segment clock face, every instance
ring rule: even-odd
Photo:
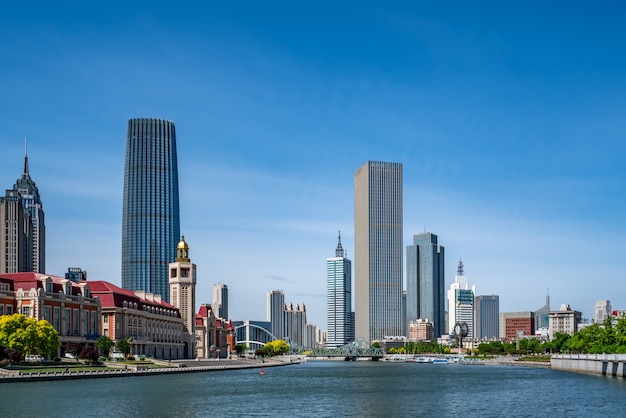
[[[456,324],[454,328],[454,331],[456,335],[459,335],[461,331],[461,328],[460,324]]]

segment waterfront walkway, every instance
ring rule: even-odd
[[[306,361],[302,358],[298,357],[284,356],[286,357],[267,359],[263,361],[247,359],[196,360],[176,361],[171,361],[171,367],[167,366],[155,368],[137,368],[130,364],[117,364],[115,369],[108,368],[101,370],[81,370],[73,371],[69,369],[64,370],[56,368],[48,372],[20,373],[19,370],[11,370],[0,367],[0,383],[42,381],[97,378],[120,377],[130,377],[156,375],[176,373],[190,373],[207,372],[268,367],[276,367],[297,364]]]

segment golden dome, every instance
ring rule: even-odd
[[[181,240],[178,244],[177,249],[183,249],[187,250],[189,249],[188,245],[185,241],[184,236],[183,237],[182,235]]]

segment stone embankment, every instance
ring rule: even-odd
[[[0,368],[0,383],[42,381],[97,378],[141,376],[161,375],[175,373],[181,373],[208,372],[266,367],[276,367],[296,364],[306,361],[300,358],[288,357],[274,359],[269,359],[264,361],[239,359],[233,360],[200,360],[176,361],[168,362],[166,367],[153,368],[135,367],[131,364],[126,365],[118,363],[116,369],[111,369],[76,371],[69,369],[57,369],[47,372],[31,373],[23,374],[16,370],[9,370]]]
[[[623,378],[626,377],[626,354],[556,354],[551,357],[551,368],[555,370],[596,374]]]

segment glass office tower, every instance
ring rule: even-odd
[[[407,257],[407,321],[413,321],[419,318],[433,322],[436,339],[447,332],[445,321],[445,294],[444,247],[438,244],[436,235],[428,232],[413,236],[413,244],[406,247]]]
[[[402,303],[403,281],[402,269],[403,221],[402,198],[402,163],[368,161],[356,171],[354,179],[355,198],[355,339],[363,338],[366,342],[404,335],[404,326]]]
[[[173,122],[159,119],[142,118],[129,120],[127,131],[124,180],[122,250],[122,287],[132,290],[140,290],[162,295],[165,301],[169,301],[168,264],[176,259],[176,249],[180,236],[178,175],[175,126]]]

